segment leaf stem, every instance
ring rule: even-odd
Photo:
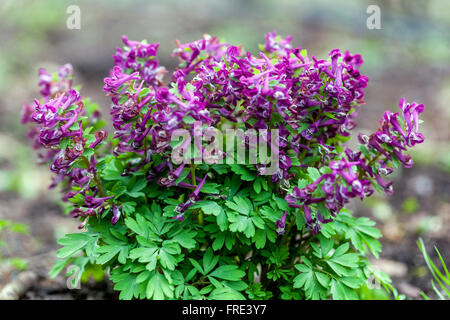
[[[95,183],[99,191],[99,193],[101,197],[105,197],[106,195],[105,191],[104,190],[101,182],[97,175],[97,173],[94,173],[93,176],[94,183]],[[90,166],[90,162],[86,156],[82,156],[83,161],[84,161],[88,168]]]
[[[190,170],[192,183],[195,187],[197,185],[196,180],[195,169],[195,165],[191,165],[190,168]]]

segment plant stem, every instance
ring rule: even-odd
[[[195,167],[195,165],[191,165],[190,168],[190,170],[192,183],[195,187],[197,185],[196,182]]]
[[[294,216],[289,223],[286,229],[286,231],[282,241],[282,245],[284,245],[289,244],[290,240],[289,234],[294,225],[295,225],[296,219]]]
[[[200,210],[198,214],[198,221],[199,225],[203,225],[204,223],[204,215],[202,210]]]
[[[94,176],[93,179],[99,191],[99,193],[101,197],[105,197],[106,195],[105,191],[104,190],[101,182],[97,175],[97,173],[94,173],[93,176]],[[90,166],[90,162],[86,156],[82,156],[83,161],[84,161],[88,168]]]

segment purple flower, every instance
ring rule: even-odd
[[[110,71],[110,76],[104,79],[105,84],[103,90],[111,95],[120,93],[122,89],[120,88],[128,82],[135,80],[139,80],[138,71],[131,74],[124,73],[121,67],[116,66]],[[132,84],[128,84],[128,88],[129,86]]]
[[[419,119],[418,118],[420,113],[424,112],[425,108],[424,104],[418,104],[414,102],[412,103],[407,103],[405,98],[402,98],[399,102],[399,106],[402,111],[405,122],[405,127],[406,125],[405,131],[407,134],[405,138],[406,145],[411,147],[418,143],[421,143],[425,140],[422,134],[418,132]]]
[[[92,196],[88,195],[89,196],[85,196],[85,203],[87,207],[92,208],[97,208],[103,204],[106,200],[114,198],[114,196],[104,197],[100,198],[96,198]]]
[[[95,133],[95,141],[89,145],[89,148],[94,148],[103,141],[107,138],[108,133],[104,130],[100,130]]]
[[[287,50],[292,49],[291,40],[292,42],[292,36],[289,36],[285,38],[278,37],[275,31],[266,34],[265,38],[266,42],[264,46],[264,48],[267,52],[271,53],[278,52],[284,54],[286,54]]]
[[[184,65],[183,70],[184,74],[186,75],[195,69],[201,62],[206,63],[210,61],[217,61],[223,57],[228,50],[228,44],[224,43],[220,43],[216,37],[212,37],[208,35],[204,35],[202,39],[186,44],[182,44],[178,41],[176,41],[177,47],[173,52],[172,56],[177,56]],[[238,54],[238,52],[234,51],[233,54]]]
[[[281,218],[275,223],[276,231],[279,234],[283,234],[285,231],[285,224],[286,218],[288,211],[285,211]]]
[[[131,69],[135,73],[139,74],[140,78],[143,79],[148,86],[158,86],[162,83],[164,75],[168,72],[164,67],[160,66],[158,60],[155,59],[159,45],[159,43],[146,44],[147,43],[130,40],[125,36],[122,36],[122,40],[126,47],[123,49],[117,48],[116,53],[113,57],[116,66],[124,69]]]
[[[189,199],[191,202],[193,204],[199,200],[199,194],[203,187],[205,183],[207,177],[206,173],[203,178],[192,193],[189,195]]]
[[[111,224],[114,225],[117,223],[121,215],[121,208],[118,207],[114,205],[112,207],[113,216],[111,220]]]
[[[56,81],[53,76],[44,69],[39,69],[39,81],[38,86],[42,87],[40,92],[44,100],[44,101],[48,101],[58,93],[66,92],[70,89],[72,84],[71,77],[73,69],[69,63],[58,68],[58,78]]]
[[[167,177],[161,177],[158,182],[160,185],[168,187],[174,185],[177,178],[179,177],[183,170],[185,166],[185,165],[183,162],[177,169],[168,173]]]
[[[189,199],[184,203],[179,204],[175,209],[174,212],[178,214],[172,218],[181,221],[183,221],[185,217],[185,211],[193,205],[199,200],[199,194],[206,180],[207,175],[206,174],[197,186],[196,186],[194,191],[189,195]],[[191,187],[188,184],[187,187]]]

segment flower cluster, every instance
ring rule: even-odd
[[[418,132],[419,114],[423,112],[425,108],[423,104],[407,103],[403,97],[398,104],[402,112],[402,117],[397,113],[386,111],[380,122],[378,131],[368,136],[360,134],[358,137],[361,144],[361,151],[355,152],[348,148],[344,151],[346,156],[339,160],[330,162],[329,172],[322,175],[317,180],[301,189],[296,187],[285,198],[290,207],[303,209],[307,226],[315,233],[320,232],[320,223],[332,222],[332,219],[326,219],[316,210],[316,217],[312,219],[310,206],[322,204],[328,209],[331,217],[335,217],[350,199],[356,197],[363,199],[373,194],[375,185],[387,194],[393,194],[392,181],[385,181],[383,177],[392,173],[394,163],[398,162],[407,168],[412,167],[413,163],[411,156],[404,153],[408,148],[424,141],[423,135]]]
[[[44,69],[39,69],[39,85],[41,89],[40,93],[43,101],[48,102],[58,94],[67,94],[72,86],[72,67],[70,64],[66,64],[58,68],[57,74],[53,76]],[[38,158],[41,163],[45,163],[53,159],[56,153],[56,150],[46,148],[45,149],[41,143],[41,133],[36,126],[29,127],[28,138],[33,142],[32,146],[38,153]],[[22,110],[22,124],[34,122],[33,116],[35,116],[36,108],[35,106],[36,102],[33,104],[24,103]],[[41,110],[40,115],[42,117],[41,122],[50,120],[43,116],[45,111]],[[47,112],[50,113],[47,117],[52,117],[51,113],[55,106],[51,106]],[[40,108],[45,110],[45,106]],[[43,136],[45,140],[45,134]]]
[[[82,123],[87,117],[84,103],[79,92],[72,88],[72,66],[67,64],[60,67],[55,75],[51,75],[44,69],[39,69],[39,84],[41,88],[41,101],[36,98],[32,104],[24,104],[22,115],[22,124],[31,124],[28,136],[33,142],[33,147],[40,151],[38,155],[41,162],[50,164],[50,170],[56,174],[50,187],[54,187],[64,181],[66,192],[62,199],[67,201],[78,194],[85,195],[83,207],[77,207],[70,213],[74,217],[97,215],[104,208],[100,205],[108,198],[94,198],[96,194],[100,192],[99,187],[94,181],[97,173],[96,160],[92,150],[107,138],[107,131],[99,130],[93,134],[89,134],[92,128],[86,131]],[[98,118],[98,110],[91,110],[91,120]],[[77,161],[82,162],[83,166],[74,166]],[[74,186],[77,190],[73,190]]]
[[[280,168],[272,177],[272,182],[287,185],[295,176],[290,170],[292,166],[291,151],[303,158],[318,150],[323,158],[332,158],[337,141],[333,140],[337,135],[346,136],[355,126],[356,107],[361,104],[368,78],[358,71],[363,62],[360,55],[352,55],[348,52],[342,53],[337,49],[330,52],[328,60],[309,59],[304,49],[291,47],[291,37],[281,38],[270,32],[266,37],[265,53],[261,52],[258,58],[238,47],[220,42],[217,38],[206,35],[201,39],[187,44],[179,44],[172,54],[180,59],[180,68],[172,74],[170,86],[164,86],[161,78],[164,68],[159,66],[155,57],[158,45],[141,43],[122,38],[127,47],[118,50],[114,56],[115,65],[105,83],[104,89],[112,99],[111,113],[117,141],[115,153],[135,152],[145,156],[138,168],[151,161],[150,154],[159,154],[168,159],[171,151],[170,138],[174,131],[181,128],[191,130],[191,135],[196,136],[191,121],[200,121],[205,128],[216,127],[224,120],[236,125],[241,122],[246,129],[279,129],[281,133],[280,152]],[[148,81],[148,67],[154,71],[156,81]],[[165,166],[169,171],[159,167],[157,172],[173,172],[166,162]],[[265,174],[265,165],[258,165],[259,174]],[[202,155],[208,157],[206,148],[199,146]],[[192,81],[187,81],[189,75],[193,76]]]
[[[113,56],[115,65],[125,70],[129,70],[133,72],[138,72],[141,79],[145,81],[146,85],[151,86],[156,86],[162,83],[162,79],[165,73],[167,72],[165,68],[160,66],[158,60],[155,58],[159,45],[158,43],[150,44],[129,40],[126,36],[122,36],[122,40],[126,47],[125,49],[118,48],[115,55]]]

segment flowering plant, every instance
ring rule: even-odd
[[[32,123],[29,135],[42,163],[48,163],[55,177],[51,187],[60,185],[69,215],[80,220],[80,233],[68,234],[57,242],[63,246],[58,252],[59,260],[50,273],[53,277],[70,264],[76,265],[80,271],[74,281],[78,280],[88,264],[97,264],[109,272],[121,299],[270,299],[358,299],[372,277],[397,295],[387,276],[371,267],[367,255],[378,256],[382,246],[377,240],[381,235],[374,222],[365,217],[355,218],[345,206],[353,198],[364,199],[376,191],[392,194],[392,183],[385,178],[397,166],[411,167],[413,163],[406,150],[425,139],[418,131],[418,115],[424,111],[424,105],[400,100],[400,113],[385,112],[377,131],[369,136],[360,134],[357,151],[344,146],[356,124],[357,109],[363,104],[364,92],[369,79],[360,72],[363,57],[334,49],[325,60],[308,57],[306,50],[291,45],[291,37],[283,38],[268,32],[257,56],[208,35],[197,41],[185,44],[178,43],[172,54],[180,60],[179,67],[169,77],[156,58],[158,45],[123,39],[124,46],[114,53],[114,66],[105,80],[104,91],[112,100],[111,113],[114,134],[107,135],[97,105],[72,88],[71,65],[62,66],[53,75],[44,70],[39,72],[42,99],[23,107],[23,123]],[[258,147],[249,133],[258,130]],[[269,150],[271,161],[264,155],[263,148]],[[241,150],[250,152],[239,158]],[[230,139],[230,128],[236,133]]]

